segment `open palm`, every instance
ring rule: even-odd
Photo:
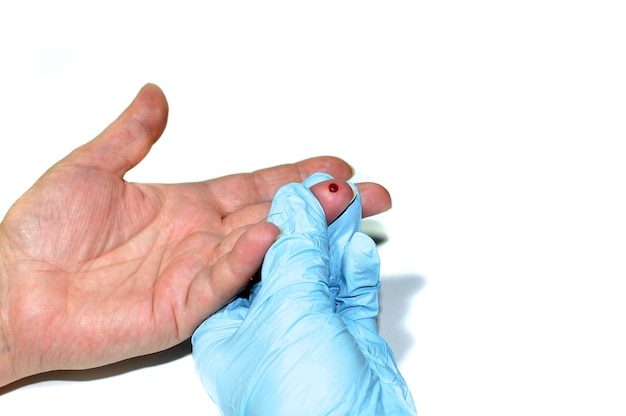
[[[96,139],[77,149],[50,169],[11,209],[0,226],[0,330],[12,357],[14,372],[8,381],[43,371],[66,368],[87,368],[165,349],[185,340],[204,319],[225,304],[247,285],[249,279],[259,267],[267,250],[278,234],[278,229],[266,220],[271,200],[276,190],[285,183],[301,181],[315,171],[324,171],[339,179],[349,179],[352,173],[346,162],[330,157],[320,157],[245,174],[232,175],[204,182],[170,185],[128,183],[122,178],[127,171],[141,161],[164,130],[167,118],[167,103],[160,89],[152,84],[143,88],[129,108]],[[389,195],[379,184],[361,184],[366,215],[376,214],[390,207]]]

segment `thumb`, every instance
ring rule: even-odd
[[[146,156],[152,146],[162,134],[166,126],[168,114],[168,105],[165,96],[160,88],[153,84],[147,84],[139,92],[133,101],[120,116],[93,140],[75,150],[68,158],[74,163],[96,167],[120,177],[137,164]]]

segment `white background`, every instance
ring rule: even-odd
[[[125,108],[143,84],[153,81],[162,87],[170,102],[170,120],[165,134],[142,164],[128,174],[128,181],[169,182],[200,180],[326,154],[341,156],[357,169],[355,180],[373,180],[386,186],[393,195],[394,209],[373,219],[384,226],[390,240],[380,248],[383,281],[380,329],[393,348],[422,416],[493,415],[626,415],[626,365],[625,317],[626,181],[626,14],[619,1],[503,1],[215,2],[154,0],[90,2],[44,1],[1,2],[0,11],[0,216],[52,163],[97,134]],[[187,345],[168,352],[95,371],[60,373],[19,383],[0,396],[1,415],[44,414],[218,414],[197,380]]]

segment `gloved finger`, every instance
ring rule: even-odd
[[[342,265],[342,279],[336,299],[338,313],[346,320],[356,321],[377,333],[377,318],[379,310],[379,303],[378,298],[380,286],[379,278],[380,270],[380,261],[375,242],[368,236],[358,231],[352,237],[345,248]]]
[[[360,230],[362,218],[362,203],[360,194],[357,187],[353,184],[350,184],[355,194],[354,199],[335,221],[330,224],[328,228],[330,255],[329,290],[330,298],[333,305],[335,305],[335,299],[340,289],[341,283],[343,279],[342,274],[342,264],[344,253],[349,241],[354,233]]]
[[[416,415],[416,408],[410,391],[396,363],[395,357],[390,347],[376,331],[371,331],[358,321],[346,320],[346,326],[368,363],[370,368],[376,379],[380,388],[377,392],[376,403],[382,408],[375,414],[394,415]]]
[[[306,308],[306,303],[316,298],[318,303],[328,308],[328,267],[329,261],[327,224],[326,215],[320,201],[311,190],[304,185],[295,183],[281,187],[276,194],[271,205],[268,220],[281,228],[281,234],[266,254],[262,268],[261,287],[253,302],[262,302],[281,291],[289,291],[275,298],[284,303],[299,303]],[[318,195],[326,193],[321,200],[332,199],[336,206],[347,205],[353,196],[351,192],[334,192],[324,187],[318,189]],[[336,181],[337,187],[348,188],[347,182]]]
[[[381,388],[377,401],[384,410],[380,414],[416,415],[415,405],[410,391],[397,366],[394,354],[387,342],[379,335],[376,320],[379,309],[378,297],[380,286],[379,276],[380,270],[380,262],[374,241],[368,236],[359,232],[353,235],[346,248],[343,260],[343,280],[337,299],[337,310],[363,355],[365,356],[371,370],[379,381]]]
[[[306,179],[305,183],[311,184],[310,190],[321,206],[325,214],[326,222],[331,223],[346,209],[346,205],[350,203],[351,200],[355,198],[355,193],[354,188],[343,181],[337,181],[327,174],[317,173]],[[249,296],[251,300],[255,299],[260,291],[262,283],[257,283],[250,289]]]
[[[228,356],[232,351],[224,346],[238,330],[248,313],[250,305],[249,299],[238,298],[205,320],[194,332],[191,338],[193,359],[196,370],[206,390],[214,401],[217,397],[216,389],[219,385],[214,378],[230,370],[224,367],[229,361]]]
[[[215,343],[220,342],[221,339],[226,339],[236,331],[238,327],[245,318],[249,310],[250,304],[249,300],[245,298],[238,298],[233,301],[207,318],[194,332],[192,336],[192,344],[196,341],[201,341],[205,334],[211,334],[206,338],[211,338],[211,341]]]
[[[352,201],[342,213],[331,224],[329,221],[328,233],[329,237],[330,257],[329,282],[329,292],[330,300],[334,311],[335,305],[335,298],[339,290],[341,278],[341,268],[344,249],[353,233],[360,230],[362,215],[362,202],[359,189],[355,184],[349,183],[353,190],[355,196]],[[332,179],[329,175],[322,173],[316,173],[307,178],[303,183],[306,186],[312,188],[324,181]]]
[[[343,280],[337,299],[337,311],[342,318],[348,330],[366,358],[370,368],[380,382],[381,389],[377,401],[384,410],[379,414],[393,414],[416,415],[415,405],[409,389],[397,366],[393,352],[385,340],[379,335],[376,320],[379,310],[378,295],[380,287],[379,275],[380,271],[380,263],[375,243],[371,238],[363,233],[356,232],[350,240],[346,248],[343,259]]]
[[[249,300],[244,298],[237,298],[223,308],[216,312],[204,321],[194,332],[191,339],[194,350],[194,354],[201,354],[208,348],[213,348],[217,347],[223,342],[231,337],[237,330],[247,315],[249,310],[250,304]]]

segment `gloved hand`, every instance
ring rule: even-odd
[[[379,260],[374,241],[359,231],[361,220],[361,200],[354,185],[355,199],[339,217],[328,226],[324,211],[309,187],[331,177],[317,173],[302,183],[283,186],[275,195],[268,220],[281,227],[282,233],[266,255],[262,269],[262,280],[253,287],[248,298],[238,298],[206,320],[192,336],[193,356],[197,371],[206,390],[224,415],[415,415],[415,409],[411,395],[396,365],[392,351],[377,332],[376,319],[378,312]],[[336,182],[342,186],[347,186],[346,182]]]

